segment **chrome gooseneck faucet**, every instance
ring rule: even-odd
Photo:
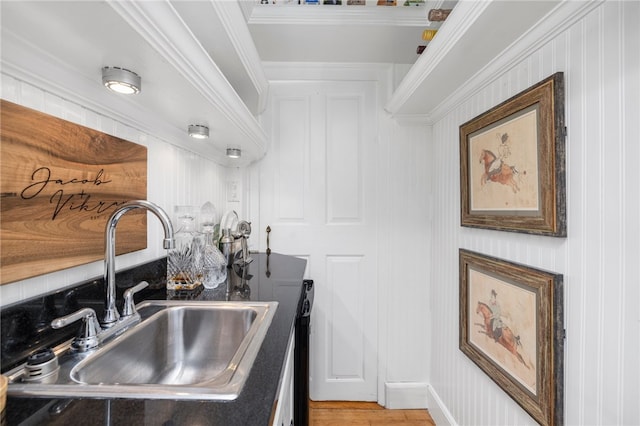
[[[173,227],[170,219],[166,212],[153,203],[145,200],[136,200],[125,203],[113,212],[107,222],[105,232],[105,247],[104,282],[106,287],[105,312],[103,319],[101,323],[103,327],[110,327],[116,323],[120,316],[116,307],[115,262],[115,238],[116,228],[120,218],[130,210],[140,208],[148,210],[155,214],[163,225],[164,231],[163,249],[174,249]]]

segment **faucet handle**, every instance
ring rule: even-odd
[[[124,305],[123,310],[122,317],[128,317],[133,315],[137,313],[134,302],[133,295],[147,287],[149,285],[147,281],[142,281],[135,286],[128,289],[124,293]]]
[[[81,319],[83,320],[83,325],[80,330],[77,337],[72,342],[71,347],[77,351],[83,352],[96,347],[99,343],[98,334],[102,331],[94,310],[90,308],[83,308],[71,314],[56,319],[51,322],[51,327],[55,329],[62,328]]]

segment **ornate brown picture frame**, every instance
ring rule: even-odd
[[[561,425],[563,421],[563,358],[564,336],[563,313],[563,279],[561,275],[502,260],[466,250],[459,250],[460,302],[460,349],[541,425]]]
[[[460,126],[461,218],[462,226],[563,237],[567,236],[566,225],[565,169],[564,81],[563,73],[557,73]]]

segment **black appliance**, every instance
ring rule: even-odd
[[[304,280],[302,294],[299,301],[296,315],[294,351],[294,426],[309,426],[309,346],[310,324],[314,293],[313,280]]]

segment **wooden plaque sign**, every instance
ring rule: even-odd
[[[1,199],[0,234],[0,285],[11,282],[103,259],[105,227],[108,217],[120,205],[132,199],[146,199],[147,151],[145,147],[5,101],[0,99],[1,120],[0,125],[0,195]],[[120,254],[146,248],[146,211],[135,210],[128,213],[120,220],[116,234],[116,253]]]

